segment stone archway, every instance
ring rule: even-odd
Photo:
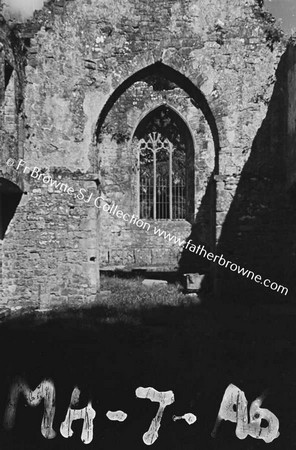
[[[18,206],[22,196],[22,191],[17,185],[6,179],[0,177],[0,304],[3,303],[2,295],[3,279],[3,273],[2,269],[3,261],[3,241],[5,237],[5,234]]]
[[[167,264],[171,261],[176,268],[180,254],[181,243],[190,235],[192,223],[201,221],[208,245],[213,247],[215,239],[215,203],[214,174],[218,172],[219,137],[216,122],[204,95],[187,77],[162,63],[156,63],[138,72],[129,78],[117,88],[106,103],[100,115],[96,131],[99,169],[102,192],[107,202],[116,203],[120,209],[130,217],[134,214],[139,214],[137,169],[139,156],[131,144],[137,126],[149,111],[157,111],[157,108],[170,108],[175,118],[180,122],[184,118],[182,128],[188,124],[193,136],[192,153],[195,153],[191,165],[198,168],[190,173],[193,189],[197,188],[197,195],[192,191],[192,219],[186,222],[167,220],[161,224],[157,221],[165,217],[155,217],[147,226],[150,231],[160,225],[177,238],[175,245],[170,245],[162,238],[152,236],[122,219],[118,220],[106,211],[100,210],[100,232],[101,266],[143,266]]]

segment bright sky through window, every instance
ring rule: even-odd
[[[7,13],[10,17],[22,20],[26,20],[32,17],[35,10],[38,10],[42,8],[46,0],[4,0],[3,3],[5,6],[4,10],[5,16]]]
[[[296,0],[265,0],[265,8],[269,11],[278,19],[282,19],[282,28],[286,33],[291,34],[291,31],[296,31]]]

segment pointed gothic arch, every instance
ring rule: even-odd
[[[94,159],[99,175],[101,188],[105,201],[116,202],[120,208],[131,221],[120,221],[104,210],[100,210],[100,267],[123,265],[152,265],[171,264],[179,258],[179,248],[162,248],[162,245],[134,224],[133,217],[139,217],[140,223],[162,220],[166,221],[165,225],[184,240],[189,236],[192,224],[199,223],[206,241],[212,249],[215,236],[215,193],[214,176],[218,171],[219,136],[216,122],[204,94],[185,76],[165,64],[158,62],[138,71],[118,86],[103,107],[98,120],[95,133],[97,152]],[[146,149],[154,145],[155,154],[159,155],[159,161],[145,160],[138,145],[146,146]],[[155,120],[160,120],[159,126],[155,125]],[[164,120],[168,120],[169,125],[164,126]]]
[[[125,91],[135,83],[144,79],[150,76],[158,76],[175,84],[186,92],[195,106],[201,110],[210,127],[215,148],[215,166],[214,173],[219,174],[219,158],[218,158],[220,147],[219,135],[216,121],[206,98],[200,89],[187,77],[180,72],[165,64],[157,60],[157,62],[137,71],[118,86],[110,96],[102,109],[97,122],[95,135],[98,143],[100,140],[100,136],[104,122],[110,111],[116,102]]]

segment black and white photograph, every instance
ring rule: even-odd
[[[296,450],[296,0],[0,0],[0,450],[145,450],[148,446],[156,450]]]

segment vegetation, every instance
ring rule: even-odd
[[[256,0],[259,7],[255,7],[254,10],[255,17],[262,21],[264,29],[267,45],[273,51],[274,44],[282,41],[284,37],[284,33],[281,29],[280,23],[274,17],[271,13],[263,9],[264,4],[264,0]]]
[[[182,305],[186,296],[182,293],[182,289],[181,285],[177,283],[173,284],[169,284],[162,286],[147,287],[142,284],[143,278],[139,277],[131,278],[120,278],[116,276],[109,277],[111,276],[101,275],[101,289],[104,290],[110,291],[107,302],[108,306],[126,310],[136,309],[136,310],[153,308],[154,307],[166,305],[173,306],[178,306]]]

